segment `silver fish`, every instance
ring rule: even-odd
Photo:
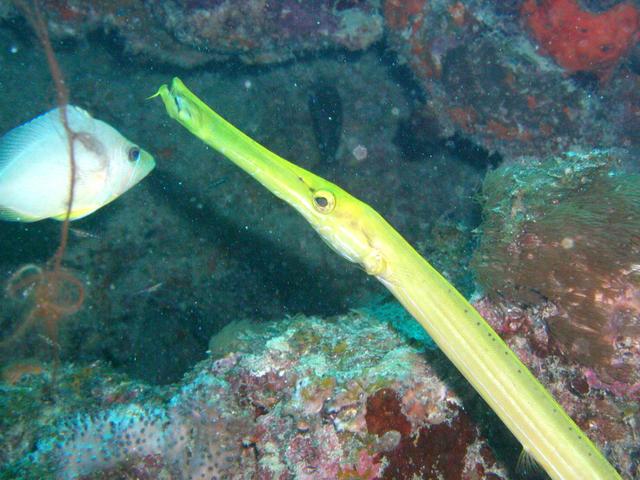
[[[31,222],[47,218],[65,220],[69,195],[70,163],[67,135],[61,120],[59,108],[56,108],[12,130],[0,138],[0,219],[14,221]],[[83,109],[70,105],[66,107],[69,126],[77,135],[74,145],[74,156],[76,165],[75,190],[70,219],[75,220],[88,215],[117,198],[145,177],[155,166],[155,160],[149,153],[127,139],[107,123],[94,118]]]

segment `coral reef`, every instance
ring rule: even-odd
[[[266,63],[279,62],[293,58],[297,54],[340,48],[351,50],[362,50],[381,38],[383,29],[378,0],[357,1],[329,0],[303,3],[293,0],[262,1],[250,0],[235,1],[231,0],[197,1],[174,0],[159,2],[141,0],[84,2],[77,0],[59,0],[42,3],[52,31],[55,37],[81,39],[96,31],[113,31],[130,54],[184,67],[193,67],[214,60],[224,60],[231,57],[240,58],[247,63]],[[0,12],[7,19],[16,13],[9,8],[10,0],[0,0]]]
[[[303,317],[252,327],[239,334],[245,339],[247,351],[229,352],[222,358],[204,360],[178,386],[152,389],[114,379],[98,367],[81,376],[76,368],[66,366],[61,373],[61,387],[56,409],[45,408],[34,393],[41,377],[27,377],[16,386],[5,386],[3,443],[13,445],[17,437],[7,434],[18,427],[29,441],[9,450],[0,478],[12,474],[27,478],[132,478],[200,478],[323,479],[464,478],[491,479],[506,478],[506,470],[495,459],[488,444],[460,397],[427,362],[421,349],[409,346],[389,325],[356,313],[327,320]],[[20,390],[33,392],[30,421],[20,416],[21,409],[11,410]],[[426,350],[433,359],[440,358],[436,351]]]
[[[638,146],[637,131],[639,127],[634,98],[637,69],[626,66],[625,57],[631,54],[638,39],[638,9],[633,3],[620,4],[607,11],[594,13],[579,8],[575,0],[554,0],[518,2],[502,2],[438,0],[402,2],[387,1],[384,9],[388,43],[401,61],[409,66],[426,94],[422,101],[416,103],[414,115],[426,123],[422,136],[433,142],[434,137],[448,140],[458,134],[489,150],[510,158],[526,155],[547,155],[567,150],[577,144],[607,147]]]
[[[308,53],[365,50],[383,39],[401,63],[408,64],[428,99],[415,106],[417,116],[428,118],[434,123],[424,134],[429,139],[434,131],[445,140],[457,134],[468,137],[482,147],[510,157],[536,153],[548,154],[565,150],[577,143],[587,142],[605,147],[638,144],[639,119],[636,113],[635,83],[638,74],[636,46],[640,33],[640,16],[637,4],[630,1],[594,11],[574,0],[535,0],[500,2],[443,0],[379,1],[324,0],[303,4],[294,0],[263,1],[249,0],[184,1],[151,2],[140,0],[121,2],[62,0],[44,3],[51,30],[56,38],[86,39],[95,31],[109,31],[111,39],[132,57],[191,68],[209,62],[236,59],[249,64],[267,64],[289,60]],[[0,16],[14,20],[17,14],[8,0],[0,0]]]
[[[471,263],[487,296],[475,303],[478,310],[550,390],[586,433],[600,444],[625,478],[637,478],[640,473],[638,444],[629,440],[638,434],[640,386],[640,276],[636,267],[640,247],[640,192],[637,174],[622,162],[618,150],[595,150],[590,152],[572,152],[543,159],[524,158],[489,173],[483,186],[483,217],[481,242]]]
[[[500,334],[514,351],[549,390],[581,428],[599,447],[625,479],[635,479],[640,477],[640,449],[636,439],[640,431],[640,411],[638,407],[638,385],[619,381],[603,382],[592,368],[552,353],[557,350],[546,326],[555,314],[554,306],[540,305],[523,307],[512,303],[506,298],[490,299],[486,297],[478,300],[474,305]],[[632,344],[624,348],[625,361],[637,372],[640,367],[640,342],[637,335]]]
[[[26,375],[40,375],[44,373],[44,369],[42,363],[34,359],[24,359],[20,360],[15,360],[3,367],[0,375],[3,382],[14,385],[20,382]]]
[[[481,244],[475,255],[474,264],[479,282],[492,299],[503,298],[518,305],[545,306],[550,309],[546,318],[554,346],[566,357],[595,371],[604,383],[624,382],[635,398],[639,381],[637,364],[640,345],[640,275],[636,264],[640,248],[640,197],[639,176],[622,171],[615,152],[596,151],[586,154],[572,153],[539,161],[532,160],[500,168],[488,175],[483,188],[485,200]]]
[[[397,478],[402,475],[507,479],[504,450],[495,457],[484,436],[497,419],[478,414],[462,396],[467,387],[453,387],[446,364],[418,329],[408,332],[400,309],[377,307],[326,320],[298,318],[258,327],[238,322],[210,342],[212,354],[178,385],[157,388],[130,381],[100,364],[85,365],[96,358],[108,359],[116,368],[153,382],[176,381],[195,360],[203,358],[209,336],[232,318],[274,318],[284,311],[335,312],[360,304],[377,290],[356,270],[348,269],[287,211],[179,133],[167,130],[164,114],[141,106],[151,87],[167,80],[166,70],[137,68],[129,59],[193,67],[215,59],[239,58],[248,63],[279,61],[309,52],[364,48],[379,38],[383,11],[390,47],[414,72],[419,84],[403,91],[376,52],[286,63],[272,69],[202,68],[183,73],[191,84],[281,154],[322,170],[374,203],[447,275],[471,293],[474,287],[460,258],[468,256],[471,226],[459,221],[482,174],[461,164],[440,147],[463,137],[508,157],[509,166],[489,176],[496,180],[485,210],[485,240],[476,261],[489,296],[477,306],[627,478],[638,478],[639,372],[637,252],[637,223],[635,187],[605,155],[568,155],[541,162],[520,154],[559,152],[574,144],[636,147],[640,142],[637,47],[632,34],[590,67],[573,68],[559,32],[552,50],[542,49],[521,2],[421,1],[314,2],[315,11],[326,24],[304,36],[278,8],[294,2],[272,2],[272,16],[233,18],[224,0],[177,2],[44,2],[55,39],[76,39],[59,50],[75,99],[126,129],[160,155],[160,172],[130,195],[76,227],[68,262],[87,284],[87,303],[60,337],[65,347],[55,392],[51,391],[49,367],[35,360],[15,360],[38,355],[32,339],[3,355],[5,385],[0,385],[0,478],[183,478],[204,470],[241,479],[241,470],[265,478]],[[49,76],[38,69],[39,53],[14,31],[21,28],[8,1],[0,0],[3,19],[0,80],[8,99],[0,117],[3,131],[47,108]],[[344,129],[335,168],[322,164],[314,148],[306,103],[314,81],[321,76],[336,87],[344,103]],[[58,235],[46,225],[4,226],[2,272],[45,254]],[[434,153],[404,163],[391,138],[416,101],[414,134],[435,145]],[[16,300],[3,299],[1,325],[20,314]],[[36,87],[28,96],[19,78],[28,78]],[[175,447],[188,446],[196,455],[188,460]],[[540,265],[556,263],[552,279]],[[586,16],[595,20],[614,4]],[[567,266],[596,275],[572,275]],[[124,55],[113,55],[113,46],[124,46]],[[565,206],[547,215],[554,201]],[[536,2],[534,11],[556,2]],[[105,28],[110,39],[93,35]],[[375,319],[392,319],[392,327]],[[408,345],[397,333],[409,334]]]
[[[223,401],[221,392],[227,387],[224,383],[209,382],[206,386],[195,384],[186,389],[165,408],[145,406],[134,404],[113,408],[94,417],[80,416],[59,426],[56,435],[61,440],[49,452],[46,445],[42,447],[45,454],[55,458],[55,477],[72,479],[85,477],[93,473],[117,470],[140,469],[142,464],[148,478],[152,478],[155,471],[166,467],[180,478],[191,479],[204,478],[211,479],[231,477],[229,473],[243,470],[241,440],[247,429],[248,419],[230,414],[239,406],[227,405],[229,411],[217,408]]]
[[[0,384],[0,464],[0,478],[45,479],[216,478],[241,479],[339,479],[466,478],[494,480],[511,478],[520,450],[486,406],[471,394],[464,381],[437,350],[412,345],[387,323],[365,313],[355,313],[327,319],[300,316],[276,322],[243,324],[234,334],[224,333],[224,339],[235,338],[225,353],[220,348],[217,355],[201,362],[177,385],[153,388],[118,375],[100,363],[87,366],[61,365],[55,404],[50,402],[48,367],[34,375],[25,374],[16,384]],[[483,298],[475,305],[627,478],[635,478],[639,470],[637,440],[640,413],[627,396],[613,395],[610,386],[596,383],[589,369],[574,363],[559,363],[543,327],[552,310],[539,307],[522,308]]]
[[[148,5],[153,15],[160,20],[161,24],[183,44],[221,54],[236,54],[249,63],[270,63],[291,58],[298,52],[307,52],[330,48],[345,48],[351,50],[362,50],[381,38],[382,33],[382,17],[378,14],[377,1],[351,2],[328,0],[301,3],[289,0],[280,0],[265,2],[251,0],[233,1],[198,2],[175,0],[162,2],[149,2]]]

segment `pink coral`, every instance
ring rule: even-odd
[[[381,478],[383,468],[379,461],[376,461],[376,457],[371,455],[365,450],[361,450],[358,456],[358,460],[355,465],[347,467],[341,469],[338,475],[338,480],[347,480],[351,479],[356,480],[376,480]]]

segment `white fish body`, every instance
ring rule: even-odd
[[[60,117],[60,110],[56,108],[10,131],[0,139],[0,219],[15,221],[30,222],[48,218],[65,220],[69,195],[70,163],[67,136]],[[86,216],[115,199],[144,178],[156,166],[152,156],[127,139],[107,123],[93,118],[83,109],[70,105],[66,107],[69,126],[78,136],[74,144],[74,155],[76,166],[75,189],[70,219],[74,220]]]

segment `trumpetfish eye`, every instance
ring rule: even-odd
[[[322,213],[330,213],[334,209],[335,205],[335,199],[334,195],[330,192],[326,191],[318,191],[314,193],[313,200],[313,204],[316,210]]]

